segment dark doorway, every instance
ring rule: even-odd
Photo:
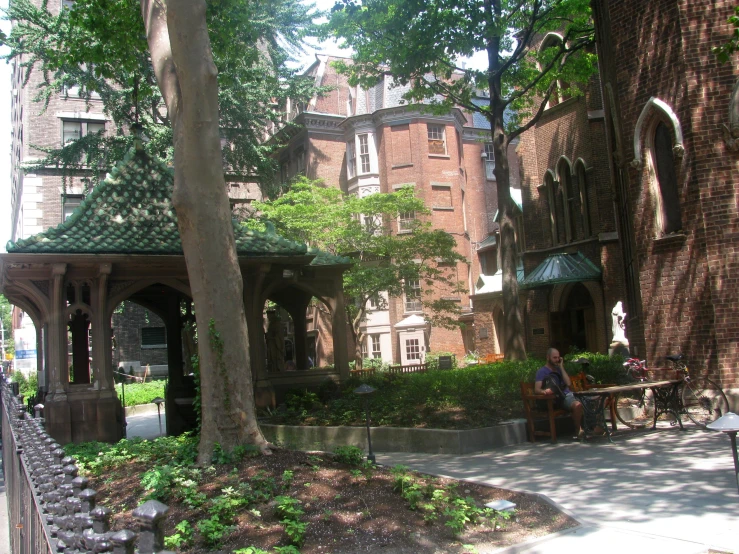
[[[552,313],[550,317],[552,344],[564,354],[570,352],[574,347],[581,351],[588,351],[593,352],[597,351],[595,313],[593,300],[587,288],[580,283],[576,283],[570,290],[563,311]]]

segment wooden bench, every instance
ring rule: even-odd
[[[556,443],[556,419],[564,417],[570,417],[570,412],[563,409],[555,409],[554,404],[555,398],[549,395],[539,394],[534,394],[535,383],[521,382],[521,392],[527,424],[529,440],[535,442],[537,436],[550,437],[551,443]],[[615,385],[606,384],[590,385],[584,372],[571,376],[572,390],[576,392],[596,387],[602,388]],[[615,404],[609,399],[608,403],[612,425],[615,430]],[[535,421],[548,421],[549,430],[536,430]],[[546,409],[540,408],[536,401],[546,401]]]
[[[386,370],[383,370],[378,373],[393,375],[412,373],[423,373],[427,371],[427,364],[423,363],[424,364],[414,364],[402,365],[398,364],[389,366]],[[377,371],[373,368],[366,368],[368,369],[356,370],[351,370],[350,375],[362,378],[367,377],[374,376]]]
[[[504,354],[488,354],[482,359],[482,363],[487,364],[489,364],[504,360]]]

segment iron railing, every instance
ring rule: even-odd
[[[169,507],[157,501],[150,500],[134,510],[132,526],[138,529],[138,533],[129,530],[111,531],[109,526],[110,510],[106,507],[96,505],[96,492],[88,487],[88,478],[79,475],[74,458],[66,456],[62,448],[44,431],[44,418],[32,417],[26,410],[22,397],[13,395],[12,388],[3,381],[0,394],[2,421],[2,451],[10,532],[11,553],[16,554],[38,554],[63,552],[69,554],[112,552],[119,554],[141,554],[164,553],[162,524]]]

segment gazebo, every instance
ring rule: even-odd
[[[177,434],[187,429],[186,413],[178,407],[186,406],[193,390],[188,386],[183,357],[183,306],[192,300],[174,209],[172,205],[173,171],[162,162],[150,157],[138,143],[66,221],[57,227],[7,245],[7,253],[0,255],[0,289],[9,300],[30,315],[37,332],[37,363],[40,389],[44,392],[46,429],[59,443],[118,440],[125,434],[123,411],[114,387],[111,318],[114,309],[124,300],[136,302],[159,316],[165,323],[168,349],[167,434]],[[275,387],[316,385],[325,378],[339,380],[348,377],[347,325],[341,278],[349,260],[309,249],[304,245],[284,239],[270,229],[261,233],[234,222],[234,230],[243,283],[243,297],[249,332],[251,366],[258,405],[275,404]],[[297,372],[267,373],[263,317],[264,306],[268,299],[285,309],[293,320]],[[325,305],[333,342],[333,370],[308,369],[306,311],[314,297]]]

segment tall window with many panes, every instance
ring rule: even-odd
[[[347,142],[347,174],[348,178],[352,178],[356,176],[356,169],[355,148],[353,142]]]
[[[421,290],[420,280],[416,279],[407,281],[405,289],[405,308],[406,312],[418,312],[422,311]]]
[[[427,126],[428,140],[428,144],[429,154],[446,155],[447,153],[445,137],[445,129],[443,125],[434,125],[430,124]]]
[[[368,134],[362,134],[358,136],[359,146],[360,160],[360,164],[361,173],[364,174],[369,173],[371,167],[370,162],[369,145]]]
[[[493,147],[493,143],[485,143],[484,148],[485,158],[485,162],[486,180],[494,180],[495,178],[494,172],[495,166],[495,161]]]
[[[382,357],[381,349],[380,334],[374,334],[370,336],[371,342],[371,355],[373,359],[381,359]]]

